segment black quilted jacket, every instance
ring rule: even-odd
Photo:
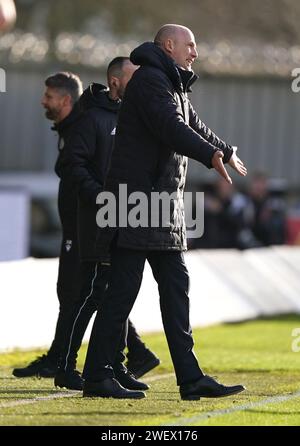
[[[198,117],[187,96],[190,86],[197,78],[192,71],[185,71],[177,67],[172,59],[153,43],[147,42],[135,49],[131,55],[131,62],[140,66],[128,84],[119,114],[115,144],[105,189],[115,193],[117,198],[119,185],[125,183],[129,192],[142,191],[149,197],[152,192],[162,192],[175,193],[171,203],[171,213],[169,221],[156,227],[119,227],[115,229],[108,228],[98,229],[96,249],[99,257],[108,252],[111,241],[116,236],[118,246],[135,249],[152,250],[186,250],[186,232],[184,219],[183,194],[185,185],[188,157],[195,159],[210,168],[213,155],[218,148],[224,152],[224,162],[228,161],[233,153],[231,147],[217,137]],[[151,210],[149,210],[148,223],[151,219]]]

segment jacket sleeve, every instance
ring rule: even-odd
[[[230,160],[233,152],[232,147],[222,140],[210,129],[200,120],[197,114],[193,108],[191,103],[189,101],[189,125],[200,135],[207,141],[209,142],[217,148],[221,150],[224,154],[223,162],[226,163]]]
[[[178,105],[174,97],[173,88],[170,82],[166,76],[162,76],[159,72],[153,70],[135,79],[136,84],[136,88],[130,90],[136,95],[135,102],[139,110],[139,115],[152,134],[166,146],[177,153],[191,158],[203,163],[206,167],[211,168],[211,161],[214,154],[217,150],[213,145],[196,132],[185,122],[182,109]]]
[[[97,141],[97,133],[96,124],[90,115],[86,114],[80,119],[77,129],[72,135],[64,149],[61,170],[62,178],[69,177],[74,183],[76,185],[79,197],[88,203],[95,203],[97,195],[103,189],[103,185],[99,183],[92,169],[92,165],[91,161],[95,153]]]

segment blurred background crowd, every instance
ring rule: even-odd
[[[11,8],[11,26],[0,23],[3,28],[0,38],[0,65],[2,77],[0,92],[0,204],[1,216],[0,261],[28,256],[53,257],[59,253],[61,231],[57,210],[57,179],[53,171],[57,153],[56,136],[45,117],[41,104],[45,78],[51,73],[68,70],[80,75],[85,87],[92,81],[105,83],[105,71],[108,61],[119,55],[126,56],[141,42],[153,39],[153,33],[164,23],[180,23],[192,29],[197,40],[199,57],[193,68],[200,77],[192,93],[192,101],[204,122],[225,140],[239,148],[239,155],[248,167],[248,180],[241,185],[238,177],[233,176],[234,186],[215,180],[215,175],[190,160],[187,191],[205,191],[205,230],[201,239],[190,239],[190,248],[234,248],[243,249],[280,244],[300,244],[300,126],[300,93],[292,92],[293,70],[300,66],[300,2],[296,0],[250,0],[246,3],[239,0],[174,0],[170,1],[100,0],[15,0],[17,18],[13,27],[14,14]],[[14,252],[10,252],[14,239],[17,246]],[[1,0],[7,6],[12,0]],[[12,227],[16,236],[11,237]]]

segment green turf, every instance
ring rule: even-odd
[[[16,351],[0,355],[0,425],[95,425],[99,426],[128,425],[292,425],[300,425],[300,395],[293,396],[300,388],[300,353],[292,353],[291,344],[294,339],[291,334],[293,329],[300,326],[300,317],[291,315],[275,318],[235,324],[229,324],[193,330],[196,344],[195,351],[206,373],[217,376],[219,380],[227,384],[242,383],[247,386],[247,391],[233,397],[218,399],[204,399],[194,402],[185,402],[180,400],[174,376],[170,375],[173,371],[165,340],[162,334],[147,335],[143,337],[152,350],[162,359],[162,364],[143,379],[152,385],[146,399],[137,401],[104,399],[83,399],[79,393],[54,389],[52,379],[17,379],[11,376],[12,367],[23,365],[44,351],[32,351],[28,352]],[[83,364],[86,347],[82,347],[79,359],[79,369]],[[269,399],[281,395],[292,397],[283,401]]]

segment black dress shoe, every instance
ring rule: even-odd
[[[62,388],[66,388],[72,390],[82,390],[84,381],[81,376],[80,374],[81,373],[76,370],[65,371],[63,370],[59,370],[55,377],[54,381],[54,385],[59,387]]]
[[[225,386],[219,383],[214,379],[208,375],[204,375],[203,377],[192,383],[186,384],[180,386],[180,392],[182,400],[199,400],[200,397],[213,398],[224,397],[239,393],[245,390],[245,387],[241,385],[229,386]]]
[[[105,380],[98,382],[89,382],[85,381],[83,388],[83,397],[96,397],[124,399],[140,399],[146,396],[142,391],[136,391],[125,389],[116,379],[112,378],[106,378]]]
[[[146,384],[135,379],[135,377],[127,370],[125,371],[115,372],[115,376],[117,380],[124,388],[132,390],[148,390],[149,386]]]

